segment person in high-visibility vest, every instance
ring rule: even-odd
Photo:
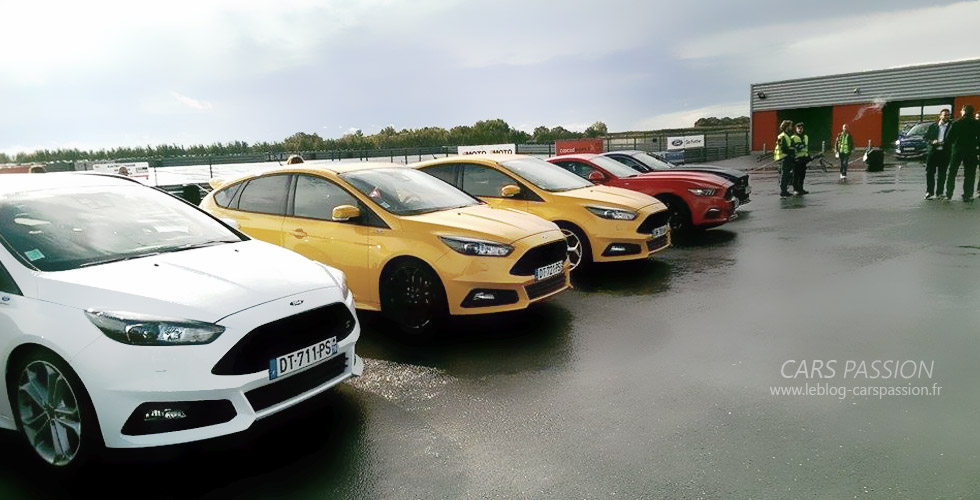
[[[795,150],[793,149],[791,137],[793,122],[789,120],[783,120],[780,125],[780,133],[777,137],[773,155],[774,160],[781,162],[779,167],[780,177],[780,198],[786,198],[792,195],[788,189],[793,173],[793,169],[795,162]]]
[[[849,132],[847,123],[842,125],[842,129],[836,140],[835,150],[840,161],[840,178],[842,181],[847,179],[847,169],[850,155],[854,147],[853,137]]]
[[[803,189],[803,185],[806,173],[808,163],[812,160],[808,147],[808,137],[804,132],[804,124],[800,122],[795,124],[795,133],[791,138],[795,152],[795,159],[793,177],[794,194],[801,195],[810,193]]]

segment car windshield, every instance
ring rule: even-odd
[[[669,170],[673,168],[673,165],[663,160],[645,152],[641,152],[633,155],[633,157],[655,170]]]
[[[551,192],[568,191],[581,188],[594,186],[593,184],[562,168],[535,157],[528,157],[501,162],[502,166],[539,188]]]
[[[919,123],[912,127],[905,135],[910,137],[913,136],[924,136],[930,124],[928,123]]]
[[[590,161],[617,177],[623,178],[626,177],[632,177],[638,175],[637,171],[611,158],[603,156],[595,156]]]
[[[199,210],[164,193],[141,185],[90,186],[22,192],[0,197],[0,239],[8,250],[29,265],[41,271],[60,271],[206,246],[242,241],[241,237]]]
[[[341,174],[342,178],[385,210],[393,214],[401,216],[415,215],[473,205],[482,204],[478,200],[437,178],[423,172],[407,168],[394,167],[386,168],[358,170]]]

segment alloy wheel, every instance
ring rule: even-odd
[[[67,378],[57,367],[46,361],[36,360],[24,367],[19,376],[17,391],[17,405],[18,415],[25,435],[29,443],[41,458],[52,465],[61,466],[69,464],[78,453],[81,443],[82,421],[78,400]]]
[[[583,245],[581,240],[576,233],[566,228],[562,228],[561,231],[565,237],[567,244],[567,249],[568,257],[570,262],[569,271],[573,270],[581,263],[583,256]]]

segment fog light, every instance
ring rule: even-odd
[[[144,418],[144,422],[148,422],[166,420],[174,420],[187,418],[187,414],[182,409],[175,409],[166,408],[162,409],[154,409],[145,413]]]
[[[640,253],[641,249],[639,245],[633,244],[620,244],[612,243],[604,251],[602,255],[605,256],[617,256],[637,254]]]
[[[720,217],[722,212],[719,209],[713,208],[706,211],[706,218],[713,218]]]
[[[475,289],[470,292],[462,302],[461,306],[465,308],[486,307],[510,304],[518,302],[518,293],[514,290],[484,289]]]

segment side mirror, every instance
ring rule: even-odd
[[[592,182],[602,182],[607,179],[605,175],[598,171],[593,171],[589,173],[587,179]]]
[[[339,205],[332,210],[332,221],[343,222],[360,217],[361,213],[358,207],[350,205]]]
[[[521,189],[518,185],[509,184],[501,187],[500,191],[500,195],[505,198],[512,198],[516,196],[521,193]]]

